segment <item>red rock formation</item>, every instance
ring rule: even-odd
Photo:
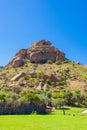
[[[21,66],[25,65],[24,64],[23,58],[24,59],[26,59],[27,49],[21,49],[15,56],[9,64],[13,67],[15,68]]]
[[[31,63],[44,63],[48,60],[52,60],[50,61],[55,62],[57,60],[65,59],[65,54],[60,51],[56,48],[51,45],[51,42],[43,40],[36,42],[32,44],[30,48],[26,49],[23,49],[19,51],[10,63],[11,66],[14,67],[18,67],[23,65],[24,63],[24,59],[26,59],[30,60]]]

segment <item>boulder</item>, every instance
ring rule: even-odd
[[[24,76],[26,75],[24,74],[26,73],[22,72],[18,74],[11,79],[11,81],[17,81]]]
[[[16,68],[17,67],[25,65],[24,64],[24,62],[22,58],[20,57],[18,57],[14,59],[11,64],[12,66],[12,67]]]
[[[25,86],[26,85],[26,81],[22,81],[18,84],[21,86]]]
[[[50,58],[48,56],[47,53],[43,52],[44,53],[40,52],[36,51],[38,52],[32,52],[30,55],[30,61],[33,63],[42,63],[47,62],[45,61]]]
[[[40,82],[37,88],[39,90],[43,90],[43,82]]]
[[[45,84],[43,87],[44,91],[52,87],[48,84]]]
[[[61,79],[57,77],[53,74],[49,75],[44,75],[43,78],[44,82],[45,81],[49,79],[51,82],[59,82],[60,80]]]
[[[33,70],[29,72],[29,75],[32,77],[36,74],[34,70]]]
[[[15,55],[17,56],[25,58],[27,53],[27,49],[22,49]]]
[[[15,56],[11,61],[9,64],[13,67],[15,67],[13,68],[19,67],[24,65],[24,59],[26,59],[27,50],[25,49],[21,49]]]
[[[51,42],[49,41],[44,40],[40,40],[40,41],[33,43],[32,47],[33,46],[40,46],[47,45],[51,45]]]

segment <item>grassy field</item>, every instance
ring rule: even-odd
[[[63,115],[63,111],[61,110],[57,110],[52,113],[53,114],[45,115],[38,115],[34,114],[30,115],[1,115],[0,118],[0,130],[87,130],[87,115],[83,115],[82,116],[81,111],[85,110],[82,108],[71,108],[66,110],[65,111],[66,115]]]

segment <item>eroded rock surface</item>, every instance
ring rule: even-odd
[[[23,49],[18,52],[9,64],[13,67],[19,67],[24,65],[24,59],[30,60],[31,63],[44,63],[48,60],[52,60],[50,61],[55,62],[56,60],[60,60],[65,59],[65,54],[56,48],[52,46],[50,41],[42,40],[39,41],[34,43],[33,43],[30,48],[26,49]]]

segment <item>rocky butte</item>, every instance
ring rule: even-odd
[[[19,67],[24,65],[24,60],[27,59],[25,60],[30,60],[31,63],[45,63],[49,60],[53,61],[51,62],[56,62],[54,61],[65,59],[65,54],[56,48],[52,46],[51,42],[49,41],[44,40],[40,40],[40,41],[33,43],[30,48],[26,49],[21,49],[14,57],[9,64],[13,67]]]

